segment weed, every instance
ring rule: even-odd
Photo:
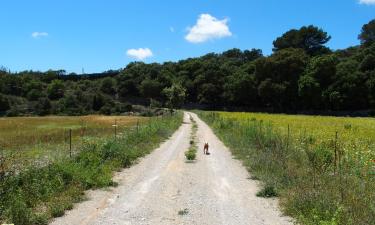
[[[256,175],[251,175],[250,178],[252,180],[259,180],[259,177],[255,176]]]
[[[52,217],[60,217],[64,215],[65,211],[64,207],[61,205],[57,204],[53,204],[52,206],[51,204],[50,212]]]
[[[190,211],[186,208],[182,210],[180,210],[178,211],[178,215],[183,216],[188,214],[189,212]]]
[[[191,150],[189,150],[185,152],[185,156],[187,159],[188,160],[195,160],[196,158],[196,152]]]
[[[256,195],[256,196],[260,197],[269,198],[273,197],[277,197],[278,195],[274,187],[269,185],[267,185],[261,189]]]

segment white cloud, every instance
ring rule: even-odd
[[[34,38],[36,38],[45,37],[49,35],[47,32],[34,32],[30,35]]]
[[[359,3],[362,4],[371,5],[375,5],[375,0],[359,0]]]
[[[152,51],[148,48],[140,48],[138,49],[131,49],[127,50],[127,54],[128,56],[142,61],[149,57],[152,57],[153,55]]]
[[[185,37],[186,40],[192,43],[201,43],[209,40],[222,38],[232,36],[232,34],[229,29],[228,24],[227,26],[228,19],[219,20],[209,14],[201,14],[198,19],[196,24],[192,27],[188,29],[188,33]]]
[[[175,32],[174,26],[173,28],[172,25],[169,29],[171,30],[169,31],[173,33],[174,32]]]

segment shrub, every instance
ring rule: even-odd
[[[187,160],[195,160],[196,158],[196,152],[192,150],[189,150],[185,152],[185,156]]]
[[[266,185],[266,186],[262,188],[263,189],[259,191],[256,195],[256,196],[260,197],[269,198],[273,197],[277,197],[278,195],[274,187],[269,185]]]
[[[64,210],[65,210],[63,206],[58,204],[53,204],[52,206],[51,204],[50,212],[53,218],[54,217],[60,217],[64,215]]]

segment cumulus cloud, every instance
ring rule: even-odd
[[[375,5],[375,0],[359,0],[360,4],[373,5]]]
[[[30,35],[34,38],[37,38],[44,37],[48,36],[48,33],[46,32],[34,32]]]
[[[127,50],[127,55],[132,58],[143,61],[144,60],[147,58],[152,57],[153,55],[152,51],[148,48],[141,48],[137,49],[131,49]]]
[[[205,42],[209,40],[222,38],[231,36],[232,34],[229,29],[228,24],[227,26],[228,21],[227,19],[219,20],[209,14],[201,14],[198,19],[196,24],[192,27],[188,29],[188,33],[185,37],[186,40],[192,43],[200,43]]]

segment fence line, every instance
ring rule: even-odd
[[[130,130],[135,129],[138,135],[141,124],[139,118],[135,125],[128,126],[126,125],[120,127],[116,118],[113,125],[91,128],[87,127],[85,123],[80,123],[81,127],[74,129],[70,128],[49,134],[42,134],[40,137],[32,139],[30,144],[21,143],[21,144],[14,143],[13,145],[8,144],[6,149],[0,141],[0,179],[10,173],[16,173],[20,171],[25,167],[32,165],[38,165],[42,166],[47,164],[54,160],[64,158],[71,158],[78,153],[78,149],[83,145],[85,138],[96,138],[109,137],[113,136],[116,140],[119,134],[119,129],[125,130],[130,129]],[[150,128],[152,121],[151,119],[146,122],[142,122],[142,124],[148,124]],[[36,151],[35,155],[32,151]]]

